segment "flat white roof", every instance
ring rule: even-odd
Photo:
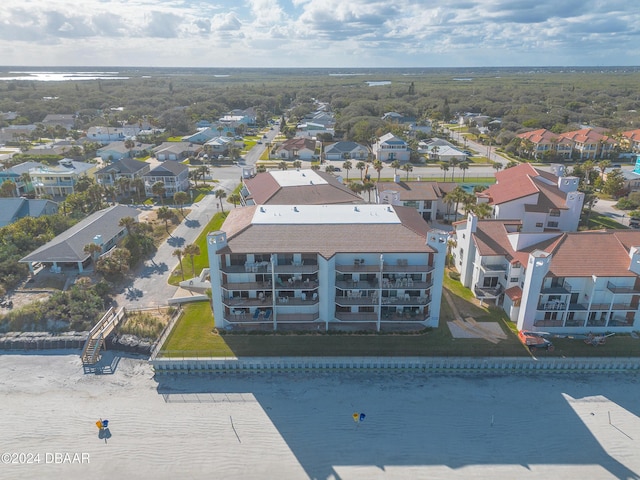
[[[281,187],[307,186],[310,185],[323,185],[329,183],[314,171],[310,169],[303,169],[299,170],[278,170],[269,172],[271,175]]]
[[[367,204],[359,205],[301,205],[297,206],[287,205],[264,205],[256,208],[251,224],[279,224],[283,225],[302,224],[310,225],[317,224],[400,224],[401,221],[393,208],[389,205]]]

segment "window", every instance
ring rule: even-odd
[[[485,277],[483,280],[483,287],[492,288],[497,286],[498,282],[498,277]]]
[[[549,228],[557,228],[558,226],[558,222],[548,222],[548,224],[547,224]]]
[[[518,277],[512,277],[509,279],[510,283],[517,283],[518,281]]]
[[[560,215],[560,211],[557,209],[551,209],[549,215],[552,217],[559,217]]]
[[[543,227],[543,223],[541,222],[537,222],[536,225],[537,228],[541,228]]]

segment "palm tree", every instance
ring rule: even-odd
[[[299,160],[295,160],[292,164],[293,168],[298,169],[300,169],[302,166],[302,162]]]
[[[188,175],[189,179],[194,181],[194,187],[197,188],[198,188],[198,183],[199,174],[197,170],[198,169],[191,169],[188,171]]]
[[[443,169],[443,181],[446,181],[446,173],[448,172],[449,168],[449,166],[447,162],[440,162],[439,164],[442,171]]]
[[[187,193],[183,191],[179,191],[174,194],[174,201],[179,207],[182,215],[184,219],[185,217],[183,208],[185,203],[188,201],[189,197]]]
[[[601,177],[604,181],[604,174],[607,168],[609,168],[611,166],[611,162],[608,160],[602,160],[597,163],[597,167],[600,169],[601,173]]]
[[[184,255],[188,255],[190,258],[191,263],[192,267],[192,277],[196,277],[195,271],[194,258],[196,255],[200,255],[200,248],[195,244],[190,244],[186,246],[185,247],[183,253]]]
[[[473,211],[479,219],[485,219],[490,218],[493,212],[493,208],[490,204],[486,202],[481,202],[483,203],[478,203],[473,207]]]
[[[83,249],[85,253],[90,255],[93,261],[95,261],[100,253],[102,252],[102,247],[99,245],[95,243],[92,243],[85,245]]]
[[[366,167],[366,163],[363,161],[359,161],[358,163],[357,161],[355,168],[359,170],[360,170],[360,179],[362,182],[363,178],[363,173]]]
[[[352,181],[348,185],[351,191],[359,195],[364,191],[364,188],[362,183],[360,183]]]
[[[394,160],[390,165],[390,167],[394,169],[394,179],[397,175],[397,169],[401,168],[401,165],[399,161],[398,160]]]
[[[131,179],[125,176],[121,176],[117,178],[116,182],[120,191],[121,194],[124,195],[128,192],[131,186]]]
[[[183,267],[182,260],[184,254],[183,250],[179,249],[175,249],[172,253],[173,256],[177,257],[179,261],[182,278],[183,282],[185,280]]]
[[[203,183],[205,182],[206,178],[206,177],[210,172],[210,168],[206,165],[201,165],[196,169],[197,175],[198,176],[202,178]]]
[[[112,201],[114,205],[117,203],[117,196],[118,190],[113,186],[110,185],[105,187],[104,186],[106,195],[111,197]]]
[[[227,196],[226,192],[222,189],[217,189],[214,193],[215,196],[219,201],[222,213],[224,214],[224,206],[222,200],[227,197]]]
[[[470,166],[470,164],[468,161],[464,160],[465,161],[460,162],[458,166],[463,172],[462,182],[464,183],[465,178],[466,170],[468,170]]]
[[[377,180],[379,184],[380,180],[381,172],[384,167],[383,163],[379,160],[375,160],[373,163],[373,168],[377,171],[378,175],[378,179]]]
[[[30,186],[31,182],[31,178],[29,172],[25,172],[20,175],[20,180],[24,183],[25,187],[25,193],[31,190]]]
[[[130,158],[132,157],[131,152],[131,151],[135,146],[135,142],[131,139],[127,139],[124,143],[125,148],[127,148],[128,152],[128,157]]]
[[[496,171],[497,172],[503,168],[503,167],[502,163],[498,162],[494,162],[493,161],[492,166]]]
[[[0,197],[5,198],[14,197],[16,193],[16,184],[10,180],[4,180],[0,186]]]
[[[460,202],[463,202],[467,194],[464,189],[460,186],[455,186],[457,187],[447,194],[447,195],[451,195],[453,199],[455,202],[455,210],[454,212],[455,218],[457,221],[458,210]]]
[[[409,181],[409,173],[413,171],[413,166],[409,163],[405,163],[402,167],[401,166],[402,170],[406,172],[406,181]]]
[[[452,170],[452,175],[451,180],[454,181],[455,170],[456,166],[458,166],[460,162],[460,160],[456,158],[451,158],[449,162],[450,166]]]
[[[127,217],[122,217],[119,222],[118,225],[125,228],[127,232],[127,235],[131,235],[132,231],[134,227],[137,222],[136,221],[133,217],[129,216]]]
[[[168,234],[169,232],[168,225],[168,221],[172,219],[173,217],[173,212],[166,206],[162,206],[157,209],[156,214],[158,219],[163,220],[165,223],[165,227]]]
[[[235,209],[237,206],[237,204],[241,203],[241,197],[238,193],[234,193],[234,194],[229,195],[228,200],[229,201],[232,203],[233,203]]]
[[[439,159],[439,146],[436,145],[432,147],[430,153],[430,157],[434,158],[437,162]]]
[[[328,165],[325,167],[325,171],[328,173],[333,173],[335,171],[335,167],[332,165]]]
[[[346,178],[347,183],[349,179],[349,172],[353,167],[352,162],[348,160],[344,162],[343,161],[342,167],[347,173]]]
[[[135,189],[138,200],[139,201],[143,192],[145,191],[145,185],[144,181],[141,177],[137,177],[133,179],[132,184],[131,186]]]
[[[164,206],[164,196],[166,192],[166,188],[164,182],[158,181],[152,185],[152,193],[160,198],[162,206],[163,204]]]
[[[451,237],[450,236],[447,242],[447,259],[449,266],[453,266],[453,262],[452,251],[457,245],[457,243],[455,239]]]
[[[519,165],[519,163],[518,162],[514,160],[510,160],[505,166],[504,168],[507,169],[515,167]]]
[[[370,204],[371,202],[371,191],[375,189],[376,188],[374,183],[370,181],[365,181],[362,185],[362,189],[368,193],[368,200]]]
[[[288,166],[286,162],[285,161],[281,161],[278,165],[278,167],[279,169],[284,171],[288,169]]]

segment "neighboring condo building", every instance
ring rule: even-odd
[[[496,183],[485,190],[476,194],[479,202],[487,202],[493,206],[493,218],[502,220],[511,219],[522,219],[522,230],[528,232],[541,232],[546,230],[567,231],[577,231],[584,200],[584,193],[578,191],[579,179],[576,177],[564,176],[564,167],[560,165],[554,165],[555,174],[539,170],[526,163],[495,173]]]
[[[471,213],[467,220],[456,224],[456,246],[453,253],[453,260],[461,275],[462,284],[471,289],[478,298],[494,302],[501,306],[520,330],[574,333],[630,332],[640,327],[638,308],[640,301],[640,232],[628,230],[523,233],[520,220],[479,220]]]
[[[364,203],[363,199],[347,187],[336,177],[329,173],[305,169],[294,170],[276,170],[260,173],[243,179],[243,186],[240,192],[242,205],[266,205],[335,204],[357,204]]]
[[[267,328],[275,330],[284,324],[304,328],[315,327],[324,330],[340,326],[380,330],[395,325],[407,325],[417,328],[438,326],[447,240],[446,232],[431,230],[415,209],[382,205],[266,205],[232,209],[220,231],[208,233],[208,243],[213,309],[216,327],[221,328],[237,325],[246,328]]]

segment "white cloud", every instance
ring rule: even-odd
[[[154,65],[200,65],[214,59],[218,63],[227,58],[230,66],[364,66],[418,66],[439,64],[445,66],[505,65],[505,61],[531,65],[582,64],[640,64],[640,52],[636,45],[640,30],[640,13],[633,3],[625,0],[610,0],[605,3],[598,0],[540,0],[533,4],[528,0],[371,0],[215,0],[58,0],[30,0],[5,0],[0,15],[0,49],[6,64],[46,64],[53,61],[70,64],[89,57],[91,64],[111,64],[107,52],[117,48],[119,63],[134,65],[144,60]],[[198,42],[207,46],[190,58],[189,53]]]

